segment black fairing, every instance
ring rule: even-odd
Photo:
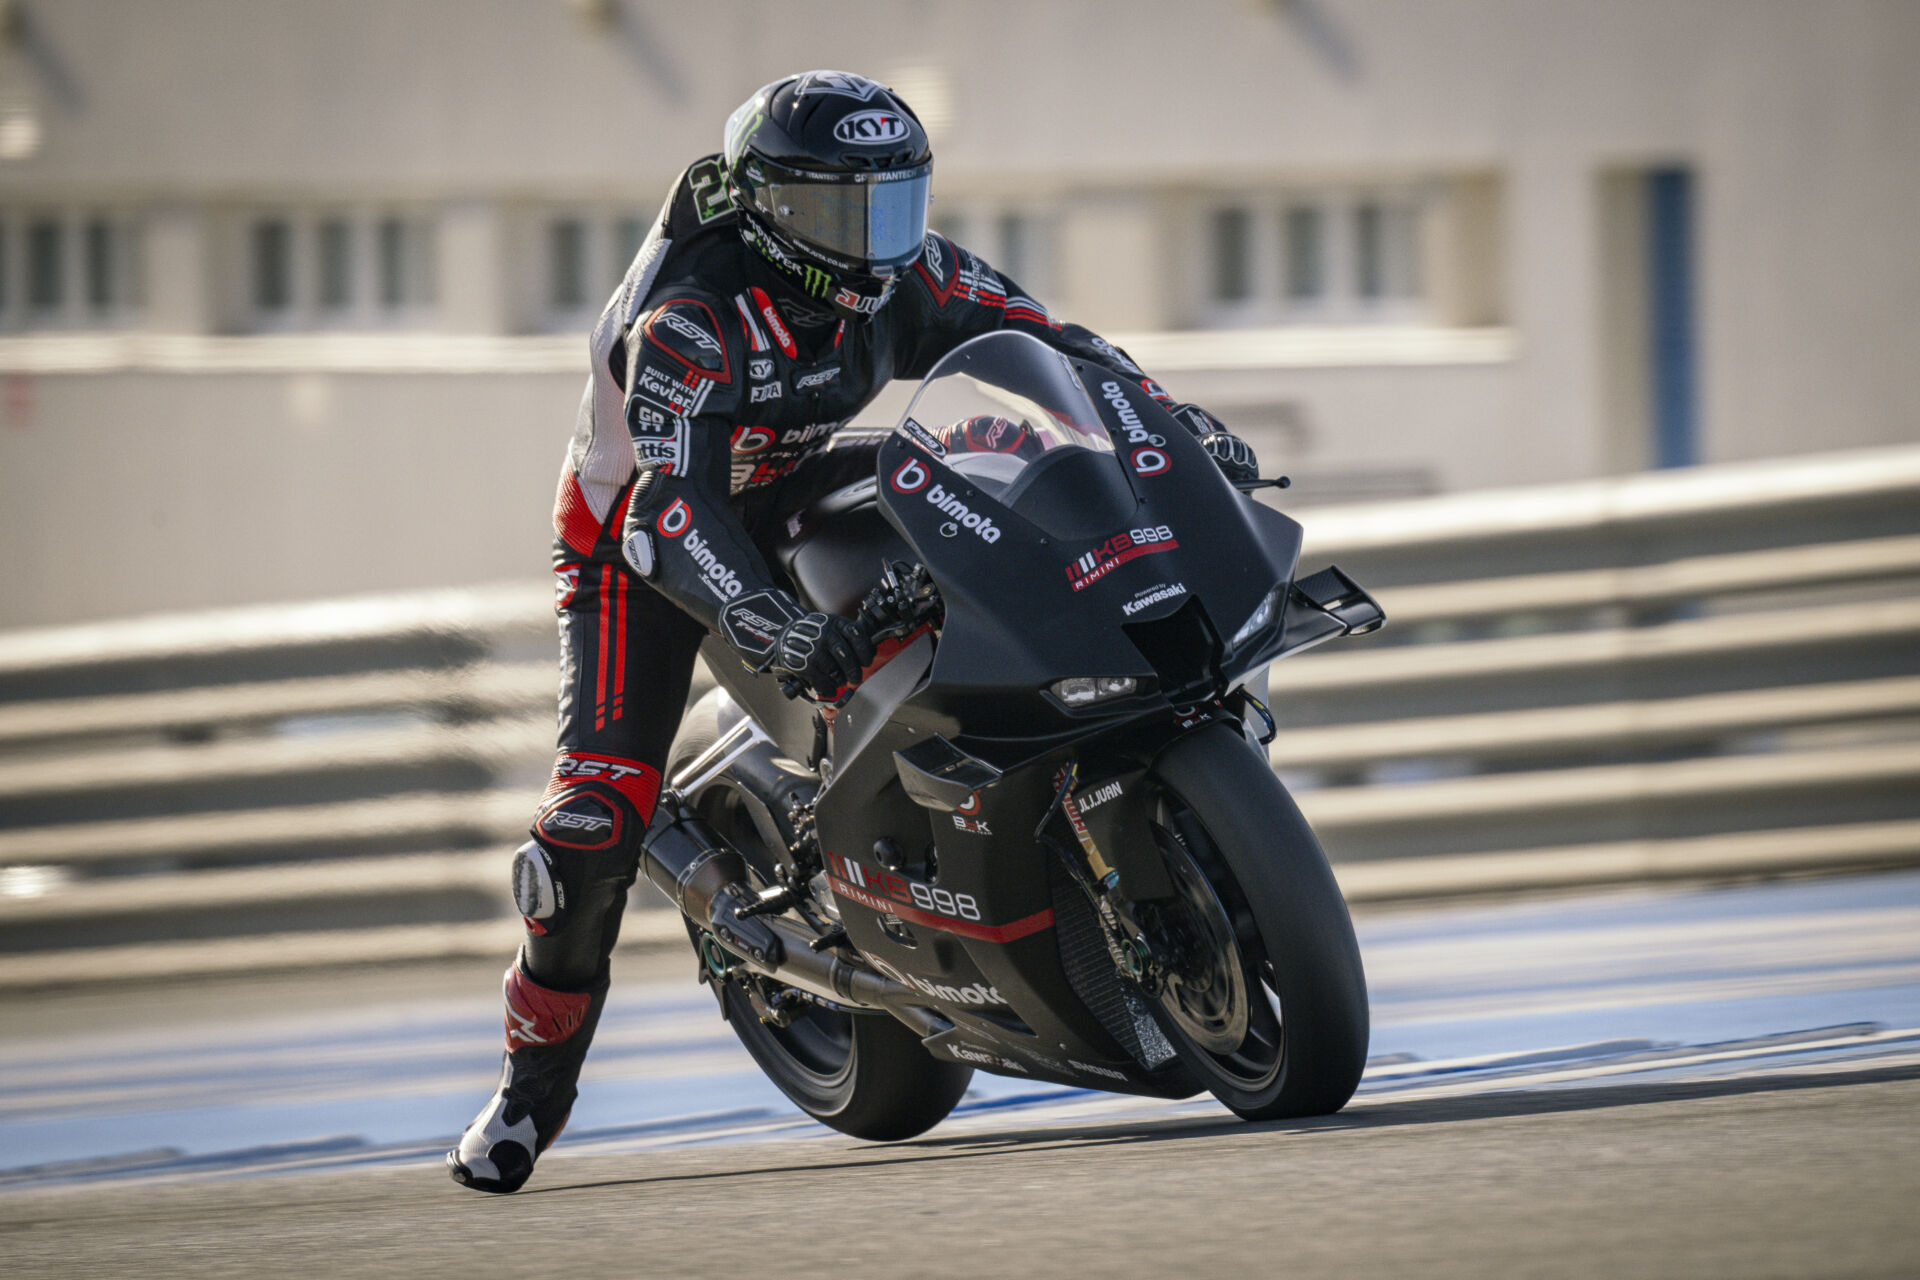
[[[1073,361],[1120,452],[1071,451],[1058,465],[1033,467],[1031,484],[1014,487],[1005,506],[902,432],[887,438],[879,452],[878,495],[884,513],[937,582],[947,612],[929,688],[914,702],[993,736],[1055,734],[1109,714],[1074,712],[1040,692],[1056,680],[1078,676],[1131,676],[1157,691],[1166,680],[1128,630],[1186,610],[1204,620],[1218,644],[1216,682],[1230,682],[1271,658],[1279,636],[1265,631],[1242,653],[1228,652],[1224,643],[1293,572],[1301,544],[1298,524],[1236,492],[1190,433],[1135,386],[1125,387],[1099,366]],[[1128,464],[1129,428],[1113,402],[1121,396],[1166,462],[1150,475]],[[1163,690],[1114,705],[1113,713],[1132,717],[1169,702]],[[991,540],[953,518],[954,504],[989,520],[999,536]],[[1114,549],[1135,530],[1172,536]],[[1071,572],[1087,556],[1100,557],[1093,579]]]
[[[1234,491],[1190,433],[1133,385],[1092,364],[1071,363],[1115,449],[1070,449],[1029,468],[995,498],[946,463],[929,433],[897,431],[879,449],[877,494],[846,490],[809,513],[775,557],[810,604],[850,613],[886,558],[928,565],[946,610],[936,637],[922,636],[869,679],[831,725],[831,776],[814,810],[827,874],[851,943],[881,971],[928,994],[928,1006],[955,1028],[927,1041],[930,1051],[1008,1074],[1145,1094],[1185,1096],[1199,1087],[1176,1062],[1155,1059],[1058,845],[1034,837],[1070,760],[1084,781],[1138,778],[1159,750],[1196,720],[1180,706],[1212,698],[1280,650],[1279,623],[1258,629],[1236,653],[1227,642],[1291,576],[1301,543],[1298,525]],[[715,672],[791,757],[807,760],[814,727],[774,684],[714,654]],[[903,787],[898,752],[924,759],[956,751],[978,761],[987,781],[957,810],[915,801]],[[1092,708],[1071,709],[1045,691],[1054,681],[1077,676],[1133,676],[1141,691]],[[1101,820],[1116,821],[1127,806],[1113,803]]]

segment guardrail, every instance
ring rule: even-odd
[[[1277,665],[1270,690],[1282,728],[1271,753],[1329,848],[1349,897],[1360,901],[1661,878],[1768,874],[1920,862],[1920,448],[1306,513],[1308,566],[1335,561],[1380,597],[1392,626]],[[46,983],[476,952],[505,956],[515,933],[503,868],[551,764],[553,688],[551,607],[545,587],[517,585],[0,633],[0,982]],[[624,936],[643,943],[682,937],[668,912],[637,911]]]

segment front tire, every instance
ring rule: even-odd
[[[1364,1069],[1370,1027],[1365,978],[1347,907],[1311,828],[1265,761],[1232,728],[1213,726],[1178,740],[1154,763],[1146,784],[1153,788],[1151,834],[1175,884],[1175,898],[1159,912],[1185,960],[1165,983],[1153,1011],[1185,1064],[1225,1106],[1249,1121],[1333,1113],[1350,1100]]]

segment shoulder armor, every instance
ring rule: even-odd
[[[662,353],[685,372],[723,384],[732,382],[731,363],[715,306],[700,298],[685,295],[666,298],[640,319],[639,326],[645,348]]]
[[[953,293],[959,269],[959,252],[956,246],[939,234],[929,231],[926,236],[921,256],[913,264],[913,271],[921,277],[938,304],[943,306]]]

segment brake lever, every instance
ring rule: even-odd
[[[1229,481],[1237,490],[1243,493],[1250,493],[1263,488],[1288,489],[1292,483],[1289,476],[1280,476],[1268,479],[1258,479],[1247,481]]]

